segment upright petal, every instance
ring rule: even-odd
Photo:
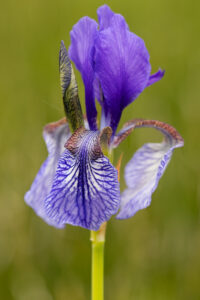
[[[136,120],[127,124],[127,129],[130,134],[131,124],[132,128],[141,127],[152,127],[158,130],[163,133],[164,139],[162,143],[149,143],[144,145],[136,152],[131,160],[127,165],[125,169],[125,177],[126,183],[128,188],[122,193],[121,209],[117,217],[119,219],[123,219],[128,218],[132,216],[139,210],[145,208],[149,206],[151,202],[151,196],[157,187],[158,183],[166,168],[171,158],[174,149],[183,146],[183,139],[175,129],[169,125],[158,121],[140,120]]]
[[[100,32],[95,44],[95,70],[102,88],[104,97],[106,114],[110,117],[110,124],[105,124],[111,126],[114,132],[116,129],[121,116],[122,110],[136,98],[143,90],[146,87],[150,74],[151,67],[149,61],[149,54],[142,39],[127,29],[127,25],[123,17],[116,14],[112,17],[110,27]]]
[[[54,221],[48,218],[44,210],[44,201],[51,189],[59,158],[60,158],[61,154],[64,150],[64,145],[70,135],[69,127],[65,119],[60,120],[60,121],[46,125],[43,132],[43,136],[48,149],[49,155],[45,162],[42,165],[29,191],[25,195],[25,201],[29,206],[33,208],[37,215],[44,219],[49,225],[54,225]]]
[[[83,81],[85,86],[85,90],[86,108],[87,116],[91,131],[92,130],[96,130],[97,126],[96,125],[96,119],[97,113],[95,104],[95,100],[93,88],[94,75],[93,66],[94,45],[94,41],[96,37],[98,24],[93,20],[88,17],[83,17],[73,28],[70,34],[71,38],[71,45],[69,49],[69,55],[71,59],[75,64],[77,68],[81,73]]]
[[[94,90],[96,99],[97,99],[102,107],[101,120],[101,129],[102,129],[109,124],[109,116],[105,101],[103,101],[103,95],[100,83],[98,78],[96,74],[95,75],[94,86]],[[112,18],[115,14],[110,8],[108,5],[102,5],[102,6],[98,8],[97,12],[99,24],[99,31],[106,29],[106,28],[110,27]],[[127,24],[127,28],[128,30],[128,26]]]
[[[99,7],[97,11],[98,18],[99,24],[99,30],[102,30],[108,28],[110,26],[113,15],[114,17],[114,12],[112,11],[108,5],[104,5],[100,7]]]
[[[79,226],[92,230],[97,230],[103,222],[107,221],[111,216],[117,212],[120,202],[120,194],[119,185],[117,177],[117,171],[111,164],[108,159],[102,154],[99,142],[98,132],[81,129],[76,131],[68,141],[66,145],[67,150],[63,154],[59,161],[52,189],[45,202],[47,213],[50,219],[58,225],[56,226],[62,226],[67,223],[72,225]]]

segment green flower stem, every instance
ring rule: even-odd
[[[105,239],[106,223],[102,224],[102,225],[98,231],[91,231],[92,252],[92,281],[92,300],[103,300],[104,298],[104,247]]]
[[[101,226],[98,231],[91,231],[91,237],[90,239],[92,243],[92,264],[91,273],[92,271],[91,278],[91,292],[92,296],[91,299],[94,300],[103,300],[104,298],[104,249],[105,239],[106,227],[107,223],[106,222],[101,225]],[[109,149],[108,144],[106,133],[107,135],[106,130],[108,130],[108,135],[109,133],[109,128],[104,128],[105,134],[100,137],[100,141],[104,155],[106,155],[112,163],[113,159],[113,156],[112,149]]]

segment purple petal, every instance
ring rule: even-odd
[[[108,28],[110,26],[111,20],[114,15],[113,11],[112,11],[108,5],[104,5],[100,7],[99,7],[97,11],[98,18],[99,24],[99,29],[102,30]]]
[[[96,130],[97,126],[96,125],[96,119],[97,113],[95,104],[95,100],[93,88],[94,75],[93,66],[94,42],[97,34],[97,30],[98,24],[93,20],[88,17],[83,17],[73,28],[70,34],[71,38],[71,44],[69,50],[69,55],[71,59],[75,64],[77,68],[81,73],[83,81],[85,86],[85,90],[86,108],[87,116],[91,131],[92,130]]]
[[[100,83],[97,76],[95,74],[94,86],[94,90],[96,99],[98,100],[102,107],[101,122],[101,129],[105,127],[109,123],[108,118],[109,118],[106,107],[105,103],[103,103],[103,95]],[[97,11],[98,18],[99,24],[99,29],[100,31],[110,27],[112,18],[114,16],[114,12],[112,11],[108,5],[104,5],[100,7],[99,7]],[[128,26],[126,23],[127,28],[128,30]]]
[[[104,96],[104,109],[106,114],[110,119],[110,125],[115,133],[116,128],[121,116],[122,110],[136,98],[143,90],[146,87],[150,74],[151,67],[149,61],[149,54],[142,39],[128,30],[127,25],[124,19],[121,15],[114,15],[111,20],[110,27],[100,32],[95,44],[95,70],[102,88]]]
[[[158,71],[150,76],[146,86],[147,87],[153,84],[162,79],[165,73],[166,72],[160,69]]]
[[[52,186],[53,180],[56,170],[58,161],[62,152],[64,151],[64,144],[71,134],[70,133],[68,125],[65,119],[63,119],[57,122],[49,124],[44,128],[43,135],[49,154],[48,158],[46,160],[42,165],[29,191],[25,195],[25,201],[29,206],[33,208],[37,215],[44,219],[49,225],[54,225],[54,221],[48,218],[44,210],[44,201],[50,191]]]
[[[107,221],[111,216],[117,212],[120,202],[120,195],[117,170],[112,165],[106,157],[102,154],[98,139],[98,133],[82,129],[77,131],[76,131],[68,141],[66,145],[67,149],[62,156],[59,161],[52,189],[45,202],[47,214],[59,227],[67,223],[72,225],[79,226],[92,230],[97,230],[103,222]]]
[[[149,206],[151,202],[151,196],[157,187],[158,183],[166,168],[171,158],[174,149],[183,146],[183,139],[174,128],[167,124],[157,121],[149,121],[141,120],[133,122],[133,127],[152,127],[159,130],[163,133],[165,137],[163,143],[150,143],[146,144],[142,147],[136,152],[131,160],[127,165],[125,169],[125,178],[127,186],[128,187],[122,194],[121,208],[119,213],[117,216],[118,219],[124,219],[128,218],[132,216],[139,210],[145,208]],[[130,131],[130,124],[128,129]]]

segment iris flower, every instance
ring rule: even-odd
[[[140,37],[130,31],[125,19],[119,14],[115,14],[108,6],[104,5],[97,10],[99,24],[94,20],[88,17],[84,17],[75,24],[70,34],[71,38],[71,45],[67,51],[62,41],[59,58],[61,87],[66,117],[60,121],[46,125],[43,132],[43,136],[48,150],[48,157],[41,167],[30,189],[25,196],[26,203],[33,208],[35,212],[49,224],[61,229],[67,224],[79,226],[95,231],[114,214],[119,219],[125,219],[131,217],[138,211],[150,205],[152,195],[171,158],[174,149],[183,146],[183,139],[173,127],[160,121],[137,119],[127,122],[120,131],[116,131],[124,108],[134,101],[144,89],[158,81],[163,77],[164,73],[161,69],[156,73],[151,75],[151,66],[149,60],[149,55],[144,42]],[[120,195],[120,185],[118,179],[118,172],[109,159],[113,154],[116,147],[136,129],[141,127],[151,127],[161,132],[165,139],[160,143],[148,143],[138,149],[125,168],[124,174],[127,187]],[[81,74],[85,89],[85,101],[87,118],[84,119],[78,95],[78,89],[71,62],[72,60]],[[102,109],[100,127],[97,123],[97,113],[95,99],[100,103]]]

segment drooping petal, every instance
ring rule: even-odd
[[[153,84],[162,79],[165,73],[166,72],[160,69],[158,71],[150,76],[146,86],[147,87]]]
[[[96,122],[97,111],[96,110],[94,93],[93,88],[94,74],[93,65],[94,45],[94,41],[97,35],[97,30],[98,24],[93,20],[88,17],[83,17],[73,28],[70,34],[71,38],[71,44],[69,48],[69,55],[71,59],[75,64],[77,68],[80,72],[85,86],[85,92],[86,108],[87,116],[91,131],[97,129]]]
[[[43,132],[43,136],[49,153],[48,157],[41,167],[29,191],[25,195],[25,201],[29,206],[33,208],[37,215],[44,219],[49,225],[54,225],[54,221],[48,218],[44,210],[44,201],[50,191],[52,186],[53,180],[56,170],[58,161],[60,157],[64,150],[64,145],[67,140],[71,134],[70,133],[68,125],[65,118],[60,121],[46,125]]]
[[[117,171],[105,156],[103,156],[99,143],[98,133],[82,129],[80,129],[73,134],[66,144],[67,149],[62,156],[59,161],[52,189],[45,202],[46,210],[49,217],[51,219],[59,226],[67,223],[72,225],[79,226],[92,230],[97,230],[103,222],[107,221],[111,216],[117,212],[120,202],[120,197],[119,184],[117,178]]]
[[[120,15],[115,14],[111,20],[110,25],[107,29],[100,31],[95,44],[95,70],[103,91],[106,115],[108,115],[110,119],[110,124],[105,124],[111,126],[114,132],[115,131],[121,116],[122,110],[135,99],[143,90],[146,87],[150,74],[151,67],[149,61],[149,54],[142,39],[127,29],[127,25],[123,17]]]
[[[162,132],[164,136],[164,139],[162,143],[148,143],[143,146],[135,153],[133,157],[127,165],[125,169],[125,177],[127,188],[122,194],[121,207],[119,214],[117,216],[118,219],[123,219],[128,218],[132,216],[139,210],[145,208],[149,206],[151,202],[151,196],[157,187],[158,183],[166,168],[171,158],[174,149],[183,146],[183,140],[179,133],[175,129],[169,125],[158,121],[136,120],[132,122],[132,128],[141,127],[152,127]],[[131,122],[127,125],[127,129],[130,134]]]
[[[104,5],[100,7],[99,7],[97,11],[98,18],[99,24],[99,30],[102,30],[108,28],[110,26],[111,20],[114,15],[114,13],[110,8],[108,5]]]

